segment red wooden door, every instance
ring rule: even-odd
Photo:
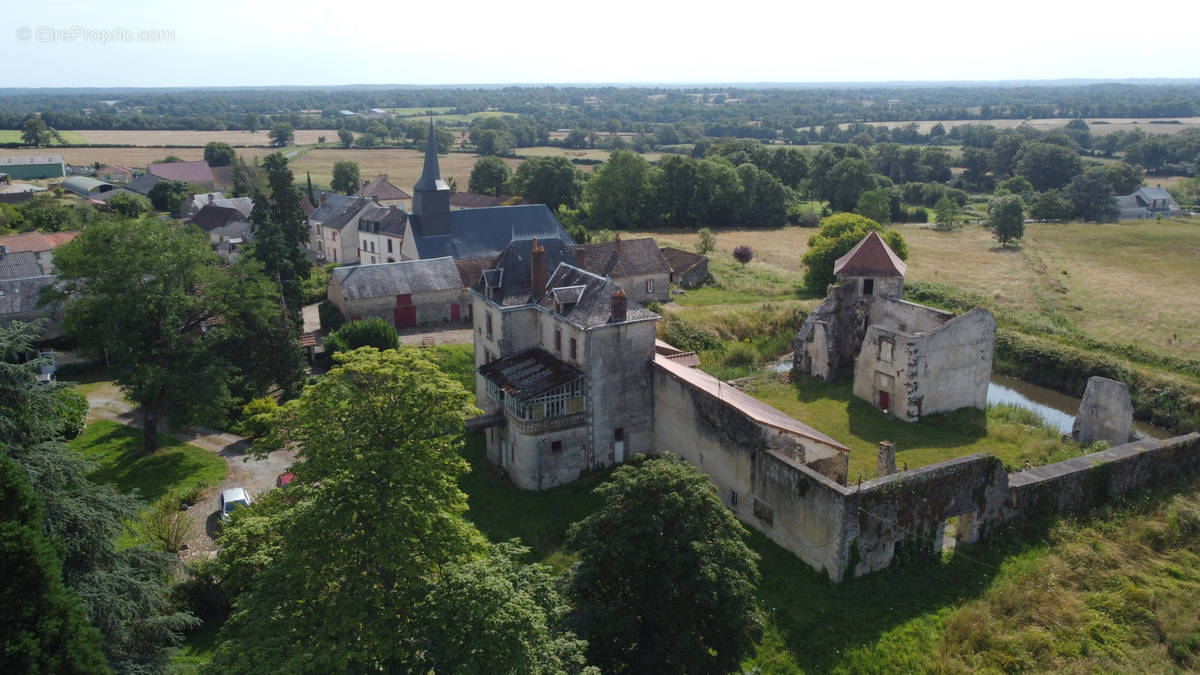
[[[413,305],[406,307],[398,307],[394,309],[394,323],[396,328],[402,328],[416,325],[416,309]]]
[[[882,410],[886,411],[890,410],[890,396],[889,392],[885,391],[879,391],[879,406]]]
[[[460,316],[460,306],[456,304],[450,306],[451,321],[459,321],[461,317]]]

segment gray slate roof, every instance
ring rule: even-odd
[[[325,203],[320,205],[308,218],[312,221],[319,222],[323,227],[337,230],[341,230],[355,215],[365,207],[374,204],[371,200],[351,196],[327,194]]]
[[[606,325],[658,319],[658,315],[646,309],[631,299],[626,299],[626,318],[622,321],[612,318],[612,297],[621,287],[612,281],[563,262],[554,271],[547,283],[551,291],[543,296],[539,303],[542,307],[557,312],[559,317],[582,329],[594,328]],[[562,300],[578,299],[572,304],[556,304],[556,294]],[[554,293],[553,289],[571,289],[566,293]]]
[[[511,242],[488,266],[483,277],[476,278],[473,288],[497,304],[503,307],[519,306],[531,303],[531,271],[530,262],[533,239],[520,239]],[[551,272],[561,263],[575,264],[575,259],[568,244],[557,238],[543,239],[538,237],[537,241],[545,251],[545,260],[548,280]],[[486,276],[498,280],[499,286],[489,292]]]
[[[652,238],[642,238],[623,241],[619,239],[615,241],[572,246],[578,267],[598,275],[618,278],[656,274],[669,275],[670,268],[666,260]]]
[[[420,258],[451,256],[459,260],[495,257],[514,239],[535,236],[548,239],[557,238],[573,246],[575,242],[544,204],[454,210],[449,213],[451,233],[447,235],[422,236],[419,216],[410,217],[410,229]]]
[[[33,277],[20,279],[0,279],[0,315],[27,313],[39,309],[39,295],[42,288],[51,285],[55,282],[55,277],[50,275],[41,275]]]
[[[706,260],[706,256],[699,254],[671,247],[663,247],[660,250],[672,273],[681,273],[686,271]]]
[[[245,215],[238,209],[231,206],[221,206],[214,203],[209,203],[202,207],[192,218],[190,222],[206,232],[229,225],[234,222],[249,222]]]
[[[140,176],[122,186],[123,190],[146,196],[156,184],[165,180],[167,180],[147,173]]]
[[[436,139],[436,131],[431,118],[427,138],[427,147],[425,153],[422,175],[414,186],[414,191],[434,191],[449,190],[448,184],[442,179],[438,162],[438,151]]]
[[[535,348],[491,362],[479,367],[478,372],[501,388],[507,396],[520,400],[528,400],[553,389],[576,380],[583,376],[582,371],[570,364],[560,360],[541,348]]]
[[[366,198],[375,198],[381,200],[406,200],[413,197],[390,182],[386,174],[381,174],[361,188],[358,193],[358,196]]]
[[[43,276],[44,273],[37,259],[36,253],[32,251],[9,251],[0,258],[0,279],[6,280],[21,279]]]
[[[444,257],[438,259],[397,262],[335,268],[333,273],[339,282],[346,300],[356,300],[404,294],[414,294],[461,289],[462,284],[458,269],[452,258]]]
[[[1132,193],[1141,197],[1148,202],[1155,200],[1172,200],[1170,193],[1159,185],[1154,187],[1142,187]]]
[[[408,213],[401,209],[392,209],[386,206],[381,206],[373,203],[364,209],[359,220],[359,230],[398,236],[404,236],[407,228]]]

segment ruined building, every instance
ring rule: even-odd
[[[827,381],[835,379],[846,367],[853,367],[853,395],[902,420],[915,421],[924,415],[966,407],[985,408],[997,326],[989,311],[978,307],[960,316],[901,300],[906,265],[875,231],[834,263],[835,284],[831,285],[827,298],[807,319],[795,339],[794,371]]]

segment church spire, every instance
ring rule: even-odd
[[[436,134],[432,116],[431,115],[422,175],[414,187],[414,191],[424,191],[449,190],[449,186],[442,179],[438,162],[438,150]]]

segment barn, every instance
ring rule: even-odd
[[[339,308],[348,321],[378,317],[401,329],[412,326],[465,320],[469,320],[469,307],[459,270],[451,256],[432,259],[342,267],[333,270],[328,291],[329,300]]]

